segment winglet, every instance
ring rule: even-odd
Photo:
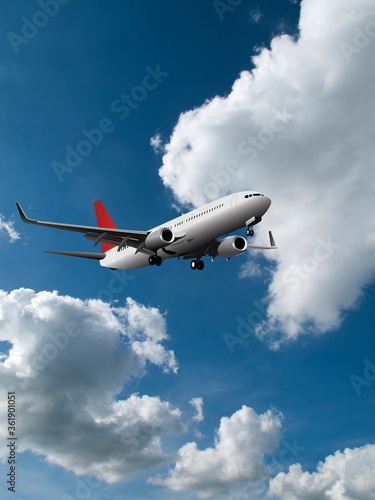
[[[17,207],[21,218],[23,222],[28,223],[35,223],[35,221],[31,219],[30,219],[26,216],[19,203],[17,201],[16,203]]]
[[[269,231],[270,244],[272,248],[278,249],[277,248],[277,244],[276,246],[275,241],[274,239],[271,231]]]
[[[276,249],[278,248],[276,244],[271,231],[269,231],[270,246],[254,245],[249,245],[248,243],[247,248],[249,250],[254,250],[252,249],[259,250],[263,250]]]

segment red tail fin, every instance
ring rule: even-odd
[[[100,200],[99,200],[94,203],[98,227],[116,229],[116,226],[107,212],[104,206]],[[102,253],[104,253],[116,246],[108,243],[101,242]]]

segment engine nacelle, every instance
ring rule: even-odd
[[[229,258],[240,255],[247,249],[247,243],[246,239],[241,236],[229,236],[222,241],[219,246],[217,251],[219,256],[225,258]]]
[[[159,228],[152,232],[147,236],[145,240],[145,244],[146,248],[150,250],[155,251],[173,242],[175,238],[173,232],[169,228],[165,227],[163,228]]]

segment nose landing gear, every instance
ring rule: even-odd
[[[260,217],[254,216],[252,217],[246,221],[247,228],[246,233],[247,236],[253,236],[254,234],[253,226],[254,226],[262,221],[262,218]]]

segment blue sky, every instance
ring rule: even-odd
[[[332,1],[329,7],[321,0],[255,2],[251,0],[214,2],[69,1],[64,4],[48,3],[55,15],[40,15],[42,2],[3,2],[0,39],[1,129],[0,243],[1,247],[0,344],[1,429],[5,428],[7,390],[17,391],[19,445],[16,498],[155,498],[306,499],[308,485],[317,499],[365,499],[375,494],[374,395],[375,380],[374,299],[373,137],[373,59],[375,48],[374,14],[369,1]],[[169,260],[163,266],[113,273],[94,262],[43,254],[43,250],[90,250],[90,243],[78,235],[26,225],[19,220],[15,204],[18,200],[30,218],[96,226],[93,202],[101,199],[118,228],[146,230],[212,198],[245,189],[257,189],[271,197],[272,206],[257,229],[257,242],[265,239],[270,228],[279,246],[278,255],[255,255],[206,263],[205,271],[192,274],[188,262]],[[72,321],[81,331],[34,377],[27,371],[37,354]],[[107,132],[78,165],[56,174],[56,164],[66,164],[66,155],[106,119]],[[116,449],[126,455],[122,463],[108,466],[108,453]],[[126,110],[117,103],[123,93],[135,96]],[[9,466],[2,463],[0,487],[7,495],[5,477]],[[250,137],[262,143],[250,160]],[[285,125],[267,136],[275,117]],[[226,166],[235,161],[239,174],[231,178]],[[316,464],[327,459],[337,476]],[[203,415],[190,402],[202,397]],[[7,458],[3,429],[0,456]],[[146,75],[152,75],[152,88],[144,90]],[[360,469],[361,487],[354,484]],[[348,463],[344,474],[338,461]]]

